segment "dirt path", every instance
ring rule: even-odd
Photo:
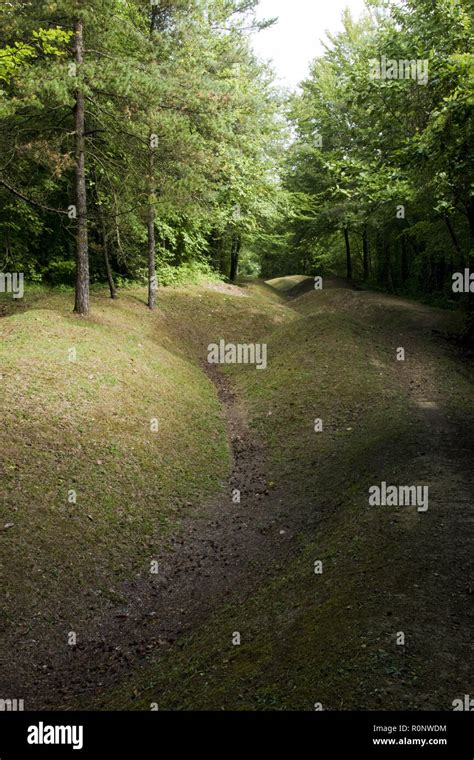
[[[111,687],[150,656],[156,657],[161,651],[179,643],[180,637],[204,621],[211,611],[230,598],[236,604],[286,561],[293,548],[291,536],[301,518],[301,512],[293,510],[293,525],[289,526],[287,494],[266,487],[265,452],[250,432],[244,410],[225,377],[211,365],[205,369],[215,385],[227,420],[229,440],[233,458],[232,470],[224,491],[204,505],[195,505],[181,521],[179,528],[164,542],[157,535],[154,556],[158,558],[158,572],[141,575],[120,588],[120,594],[127,602],[104,610],[104,614],[89,621],[88,630],[82,630],[79,642],[61,657],[56,650],[45,651],[28,684],[23,682],[21,690],[30,709],[67,709],[70,705],[89,696],[97,702],[101,690]],[[236,489],[240,492],[240,503],[234,503],[232,496]]]

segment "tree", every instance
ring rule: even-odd
[[[77,218],[76,241],[76,279],[75,310],[78,314],[87,315],[89,311],[89,263],[87,217],[87,198],[85,164],[85,96],[80,84],[76,90],[75,103],[75,139],[76,147],[75,158],[76,186],[76,210]],[[84,47],[83,24],[82,18],[78,18],[75,23],[75,41],[74,45],[75,53],[75,61],[79,70],[84,61]]]

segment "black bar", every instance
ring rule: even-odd
[[[129,757],[134,760],[144,757],[159,758],[214,756],[224,759],[238,755],[244,760],[257,749],[264,751],[266,757],[288,755],[292,757],[308,756],[308,760],[331,759],[343,755],[348,758],[430,758],[456,760],[474,760],[474,724],[472,712],[263,712],[259,713],[229,712],[151,712],[0,712],[0,760],[22,760],[26,758],[116,758]],[[76,751],[71,744],[30,744],[28,739],[67,740],[77,745]],[[57,733],[55,727],[70,727]],[[82,725],[82,749],[80,729]]]

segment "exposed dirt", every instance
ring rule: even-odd
[[[310,507],[281,486],[275,489],[268,482],[265,450],[249,429],[244,407],[224,375],[211,365],[204,368],[216,386],[226,418],[234,465],[223,492],[204,504],[188,505],[189,511],[165,543],[157,534],[155,550],[149,560],[158,560],[158,572],[139,575],[120,588],[121,605],[105,605],[101,615],[93,615],[77,644],[61,654],[46,645],[15,691],[23,697],[29,709],[67,709],[93,698],[95,706],[101,706],[99,693],[119,683],[159,651],[180,646],[181,637],[207,619],[212,611],[228,599],[237,604],[286,563],[298,548],[298,531],[308,523]],[[380,365],[381,371],[395,373],[401,389],[409,393],[419,428],[419,457],[416,463],[420,479],[430,483],[436,493],[435,520],[426,520],[405,559],[422,573],[434,576],[417,600],[420,622],[437,610],[432,633],[434,651],[436,638],[449,637],[457,630],[452,657],[468,657],[469,646],[466,620],[472,618],[471,544],[472,522],[470,507],[474,482],[469,469],[473,435],[452,419],[444,404],[433,369],[432,332],[441,320],[437,311],[384,295],[347,290],[345,281],[332,281],[325,284],[345,291],[336,308],[356,310],[361,320],[372,326],[377,340],[394,353],[398,346],[404,346],[408,359],[396,366]],[[299,283],[290,297],[309,293],[313,286],[312,280]],[[240,493],[240,504],[234,497],[236,488]]]
[[[288,494],[267,486],[265,474],[265,452],[249,430],[244,410],[225,377],[212,365],[205,365],[204,369],[215,383],[227,420],[233,463],[231,474],[223,492],[204,505],[188,505],[190,510],[166,544],[157,536],[156,549],[149,560],[158,559],[158,572],[139,576],[120,588],[120,596],[126,601],[115,608],[107,606],[103,615],[90,620],[87,629],[82,630],[77,644],[61,654],[55,649],[42,651],[41,664],[29,671],[32,678],[22,682],[20,690],[30,709],[67,709],[71,702],[94,694],[114,684],[130,670],[142,664],[148,655],[156,656],[157,650],[179,644],[179,637],[204,620],[211,610],[231,596],[235,604],[283,563],[294,548],[291,537],[303,517],[301,509],[288,510]],[[235,503],[232,496],[236,489],[240,491],[240,503]]]

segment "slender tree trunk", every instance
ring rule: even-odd
[[[108,244],[107,237],[106,228],[102,213],[103,212],[99,211],[101,220],[102,241],[103,245],[103,249],[104,261],[110,293],[111,298],[114,299],[117,297],[117,292],[114,280],[108,252]]]
[[[474,344],[474,294],[469,290],[467,297],[467,315],[464,336],[467,343],[472,347]],[[470,246],[468,256],[468,265],[471,269],[474,265],[474,196],[471,196],[468,212],[469,226],[469,240]]]
[[[451,221],[450,217],[446,214],[445,219],[446,225],[454,248],[459,256],[459,263],[462,268],[464,265],[464,257],[454,228]]]
[[[365,282],[369,277],[369,254],[368,235],[368,231],[367,224],[364,224],[362,240],[363,244],[363,278]]]
[[[210,238],[209,247],[210,253],[210,257],[213,267],[222,271],[222,237],[218,230],[215,228],[211,231]]]
[[[149,201],[147,217],[148,251],[148,308],[153,311],[156,307],[156,292],[157,288],[156,265],[155,215],[154,201],[155,197],[154,192],[154,152],[153,135],[150,129],[149,142]],[[156,3],[152,3],[150,18],[149,36],[152,41],[158,9]]]
[[[383,254],[383,234],[384,234],[382,230],[377,230],[376,235],[376,259],[375,257],[376,265],[376,271],[377,281],[378,285],[383,284],[383,277],[384,273],[383,268],[384,259]]]
[[[352,261],[350,244],[349,233],[347,225],[344,225],[344,235],[346,251],[346,259],[347,275],[347,279],[352,280]]]
[[[469,252],[468,261],[469,265],[472,266],[474,262],[474,196],[471,196],[468,214],[469,224],[469,234],[470,248]]]
[[[120,261],[123,263],[125,261],[125,257],[122,245],[118,217],[118,210],[116,194],[114,192],[114,205],[115,213],[114,217],[115,231],[115,237],[117,245],[118,259]]]
[[[82,315],[87,315],[89,311],[89,267],[87,217],[87,197],[85,171],[85,110],[84,95],[79,87],[76,93],[75,114],[76,182],[76,282],[74,311]],[[75,24],[75,62],[79,67],[83,62],[84,47],[83,40],[83,21],[77,20]]]
[[[445,285],[447,265],[446,260],[443,256],[439,261],[437,267],[437,286],[438,290],[442,291]]]
[[[232,237],[231,254],[231,258],[230,275],[229,280],[234,283],[237,277],[239,257],[241,248],[241,239],[240,235],[236,235]]]
[[[156,275],[155,234],[155,212],[152,204],[150,204],[148,210],[147,229],[148,227],[148,307],[153,311],[156,307],[156,298],[157,282]]]
[[[148,241],[148,308],[153,311],[156,307],[156,292],[157,288],[156,267],[156,252],[155,229],[155,211],[153,203],[154,199],[153,176],[154,165],[153,154],[153,147],[151,147],[151,139],[150,137],[149,170],[150,174],[149,181],[149,190],[150,196],[147,219]]]
[[[5,235],[5,268],[8,268],[10,261],[11,256],[10,237],[8,225],[6,226]]]
[[[303,274],[306,275],[308,274],[309,263],[307,254],[305,253],[303,257]]]
[[[400,239],[401,253],[401,274],[402,284],[404,284],[408,278],[409,274],[408,257],[406,238],[402,235]]]
[[[111,299],[115,299],[117,296],[117,291],[113,277],[112,269],[110,264],[108,242],[106,224],[100,201],[99,189],[97,173],[94,167],[94,176],[95,198],[97,213],[101,236],[104,261]]]
[[[383,277],[383,281],[388,287],[390,291],[394,291],[394,285],[392,273],[391,253],[391,249],[390,240],[387,234],[384,234],[383,239],[383,269],[384,273]]]

